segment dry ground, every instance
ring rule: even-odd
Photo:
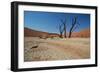
[[[72,38],[68,39],[70,38],[65,39],[57,38],[53,38],[41,39],[37,37],[25,37],[24,46],[25,50],[24,48],[24,61],[39,61],[54,60],[62,60],[77,59],[85,59],[90,58],[90,42],[89,38]]]

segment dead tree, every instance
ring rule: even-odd
[[[72,34],[72,33],[79,25],[78,21],[77,20],[78,17],[74,17],[73,19],[72,17],[72,22],[71,27],[69,31],[69,36],[68,37],[70,38]]]
[[[65,39],[66,37],[66,18],[65,21],[61,19],[61,21],[63,25],[64,37]]]

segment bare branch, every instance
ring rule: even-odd
[[[79,26],[80,25],[76,25],[73,29],[72,32],[76,30]]]
[[[73,31],[80,25],[77,21],[78,17],[76,15],[73,19],[72,17],[72,24],[70,25],[72,25],[69,32],[69,38],[70,38]]]
[[[77,22],[76,26],[73,28],[72,32],[78,28],[80,24]]]

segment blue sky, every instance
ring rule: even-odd
[[[85,29],[90,27],[90,14],[85,14],[79,13],[81,14],[77,13],[67,13],[53,12],[46,12],[32,11],[24,11],[24,27],[28,27],[28,28],[40,31],[43,31],[51,33],[59,33],[58,27],[59,29],[59,24],[62,24],[61,19],[63,20],[67,19],[66,20],[67,29],[66,29],[68,33],[71,26],[72,20],[72,19],[75,15],[76,16],[78,17],[77,21],[81,24],[80,25],[75,31],[76,32],[77,31],[81,31],[79,30]]]

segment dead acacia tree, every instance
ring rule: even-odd
[[[63,27],[64,34],[64,38],[66,38],[66,18],[65,21],[61,19],[61,20]]]
[[[68,37],[70,38],[72,34],[73,31],[80,25],[77,20],[78,18],[79,17],[74,17],[73,19],[72,17],[72,22],[71,27],[69,31],[69,36]]]

